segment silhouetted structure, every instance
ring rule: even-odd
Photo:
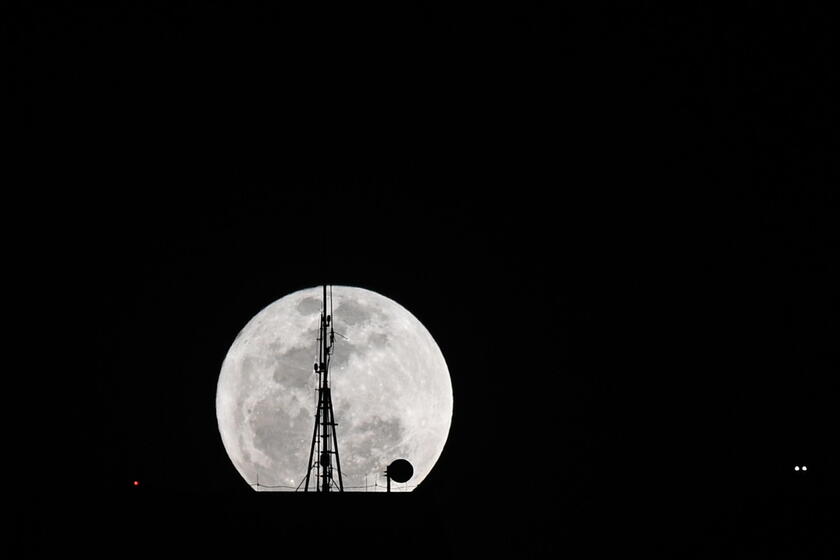
[[[391,484],[391,480],[401,483],[407,482],[413,475],[414,471],[413,467],[410,462],[404,459],[397,459],[390,464],[386,469],[385,473],[387,482],[387,492],[390,492]]]
[[[316,478],[315,491],[322,492],[335,491],[336,485],[335,478],[337,473],[338,491],[344,492],[337,439],[329,382],[329,367],[335,339],[332,316],[332,291],[330,286],[329,295],[329,314],[328,311],[327,285],[323,286],[323,303],[318,341],[319,345],[318,361],[314,365],[315,372],[318,376],[318,401],[308,466],[305,481],[304,491],[308,492],[312,470],[316,469]],[[333,467],[333,455],[335,459],[335,467]]]

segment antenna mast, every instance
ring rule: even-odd
[[[308,469],[306,474],[304,491],[309,492],[311,472],[316,471],[314,491],[320,492],[343,491],[343,485],[335,426],[337,426],[334,418],[329,381],[329,366],[335,339],[332,315],[332,289],[329,290],[329,306],[327,285],[323,285],[323,302],[318,340],[318,360],[314,365],[315,372],[318,376],[318,403],[316,409],[314,430],[310,450]],[[333,465],[333,455],[335,460]]]

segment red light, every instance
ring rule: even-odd
[[[139,486],[139,481],[135,480],[133,483],[134,486]]]

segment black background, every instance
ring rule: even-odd
[[[732,7],[580,6],[395,3],[290,7],[268,2],[92,3],[12,6],[4,25],[13,105],[6,229],[24,314],[23,388],[9,397],[34,428],[14,439],[14,545],[34,550],[184,551],[211,546],[235,553],[346,552],[458,556],[472,552],[601,554],[609,550],[680,557],[805,556],[836,554],[829,503],[837,497],[837,307],[836,88],[831,17],[800,3]],[[449,440],[434,473],[411,495],[321,499],[297,495],[256,495],[244,484],[225,454],[215,425],[215,387],[221,362],[236,333],[258,310],[288,292],[326,282],[370,288],[403,304],[425,324],[441,346],[451,371],[456,408]]]

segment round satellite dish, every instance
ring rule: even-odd
[[[388,466],[386,472],[387,476],[392,480],[399,483],[407,482],[414,474],[414,469],[410,462],[404,459],[397,459]]]

